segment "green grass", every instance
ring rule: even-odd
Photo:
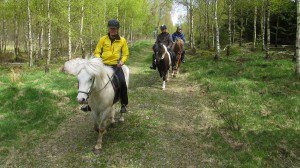
[[[193,166],[202,167],[297,167],[299,163],[300,148],[299,115],[300,93],[299,78],[295,77],[293,69],[294,65],[290,60],[284,59],[267,61],[263,59],[263,53],[257,52],[249,52],[247,48],[233,48],[233,55],[229,57],[223,57],[217,64],[213,60],[213,53],[206,51],[198,51],[198,55],[187,55],[187,63],[182,64],[181,72],[178,78],[172,79],[168,82],[166,91],[162,91],[158,72],[149,69],[152,53],[151,48],[153,42],[145,41],[138,41],[130,46],[131,57],[127,63],[131,70],[129,89],[129,111],[125,116],[125,123],[118,123],[116,128],[109,128],[104,137],[103,148],[99,156],[92,154],[91,150],[96,143],[97,135],[92,129],[93,124],[89,114],[80,111],[75,99],[77,92],[77,83],[75,78],[58,72],[62,61],[53,66],[49,74],[45,74],[42,68],[37,67],[30,69],[26,67],[20,68],[0,66],[0,165],[7,167],[43,167],[91,167],[95,166],[108,167],[181,167]]]
[[[214,112],[223,123],[214,131],[213,136],[209,137],[207,141],[213,141],[218,151],[212,151],[211,154],[215,155],[227,165],[235,165],[238,163],[247,167],[268,166],[274,167],[279,165],[281,167],[289,167],[299,161],[300,143],[300,118],[299,112],[300,96],[299,98],[300,89],[299,80],[294,73],[294,64],[289,60],[275,60],[267,61],[263,59],[264,55],[260,52],[244,54],[239,51],[229,57],[224,57],[216,64],[212,59],[212,54],[200,51],[200,54],[192,57],[184,67],[184,71],[191,72],[188,78],[192,81],[196,80],[201,87],[204,94],[209,100]]]

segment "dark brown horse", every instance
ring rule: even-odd
[[[184,45],[184,43],[182,39],[179,38],[178,37],[173,45],[173,48],[172,48],[175,53],[177,57],[176,59],[177,61],[175,64],[176,67],[175,68],[172,73],[172,76],[175,77],[177,77],[175,76],[179,73],[179,69],[181,64],[181,57]]]
[[[169,52],[168,51],[166,46],[161,43],[157,44],[154,44],[153,49],[156,62],[156,65],[158,69],[160,76],[163,80],[162,89],[164,90],[166,86],[166,82],[168,81],[169,75],[169,70],[171,66],[171,57]]]

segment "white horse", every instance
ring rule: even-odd
[[[114,115],[115,117],[114,99],[115,93],[111,82],[114,71],[111,67],[105,66],[100,58],[94,58],[89,60],[77,58],[66,62],[64,65],[63,71],[73,75],[77,76],[78,82],[78,90],[77,101],[82,104],[88,103],[91,108],[94,121],[94,128],[99,134],[96,146],[94,147],[93,152],[98,155],[102,146],[102,139],[105,132],[107,123],[107,119],[110,118],[113,125],[115,122]],[[128,88],[129,78],[129,69],[125,64],[122,67],[124,73],[127,86]],[[121,113],[120,121],[124,121],[123,113]],[[98,123],[100,114],[101,115],[100,124]]]

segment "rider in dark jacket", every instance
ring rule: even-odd
[[[181,26],[178,26],[177,29],[177,31],[172,34],[172,39],[174,43],[178,37],[179,38],[183,40],[185,44],[186,40],[184,34],[183,35]],[[181,60],[184,64],[185,60],[184,57],[185,56],[185,52],[184,47],[182,52],[181,59]]]
[[[174,55],[175,55],[171,48],[172,48],[173,42],[171,36],[167,31],[167,29],[166,25],[162,25],[160,28],[162,33],[158,35],[155,43],[157,44],[161,43],[165,45],[167,47],[168,51],[171,55],[172,59]],[[149,67],[152,69],[156,69],[156,61],[153,53],[153,59],[152,66]],[[175,61],[171,61],[174,62],[175,64]],[[172,66],[174,66],[173,64]]]

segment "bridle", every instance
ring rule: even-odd
[[[78,88],[78,93],[82,93],[87,95],[87,99],[86,99],[87,101],[90,95],[91,95],[93,86],[94,86],[96,76],[95,78],[94,76],[92,84],[90,87],[88,92],[82,91],[81,92]],[[107,73],[108,80],[109,79],[107,83],[105,84],[103,88],[100,89],[95,91],[96,92],[100,92],[106,88],[110,81],[111,82],[112,82],[112,78],[115,74],[114,72],[111,78]]]

